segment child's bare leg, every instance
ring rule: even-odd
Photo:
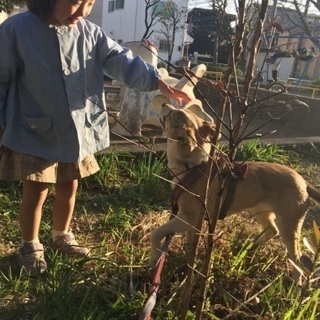
[[[89,250],[85,247],[81,247],[75,239],[74,235],[70,230],[70,223],[73,213],[75,204],[76,196],[76,192],[78,185],[78,180],[73,180],[68,182],[58,183],[55,186],[56,196],[53,208],[53,224],[52,239],[53,241],[51,245],[52,248],[66,254],[80,256],[84,256],[88,254]]]
[[[42,208],[47,196],[48,190],[48,184],[32,181],[24,181],[23,186],[23,194],[19,212],[19,221],[22,237],[22,239],[26,241],[30,241],[38,239],[38,235],[42,213]]]
[[[78,185],[78,180],[73,180],[68,182],[58,183],[55,186],[55,201],[53,207],[53,230],[58,231],[69,231],[70,221],[71,221],[74,209],[76,197],[76,192]]]
[[[19,221],[22,237],[22,245],[19,251],[19,256],[18,261],[21,267],[22,267],[31,275],[37,275],[46,271],[47,265],[44,256],[44,250],[43,246],[39,241],[38,236],[42,213],[42,208],[48,192],[48,184],[32,181],[24,181],[23,186],[23,194],[20,206],[19,215]]]

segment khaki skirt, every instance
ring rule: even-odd
[[[28,180],[46,183],[56,183],[65,182],[86,177],[95,173],[100,169],[94,155],[88,156],[78,163],[64,163],[51,161],[30,155],[22,154],[14,152],[5,148],[5,150],[1,150],[0,161],[0,180],[16,180],[21,181]]]

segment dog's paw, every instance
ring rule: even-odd
[[[156,267],[157,263],[157,260],[155,260],[152,258],[150,258],[148,262],[148,265],[153,268]]]
[[[149,260],[148,263],[149,266],[153,268],[157,266],[158,261],[159,257],[159,255],[152,255]]]

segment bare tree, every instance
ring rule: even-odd
[[[314,6],[316,10],[320,11],[320,0],[307,0],[303,1],[293,0],[289,2],[285,0],[281,0],[278,4],[282,6],[295,11],[295,15],[294,16],[288,12],[287,17],[289,21],[299,29],[305,33],[316,46],[319,46],[319,37],[315,35],[315,31],[313,26],[307,21],[309,12],[310,4]],[[288,6],[288,3],[292,5]]]
[[[170,0],[165,4],[161,13],[158,18],[158,20],[161,24],[161,28],[160,33],[164,35],[168,46],[168,62],[171,62],[175,41],[176,33],[180,30],[184,28],[185,24],[185,19],[187,8],[183,7],[179,7],[174,1]]]
[[[144,0],[146,5],[145,8],[145,17],[144,21],[146,29],[145,32],[142,37],[147,39],[151,36],[154,31],[154,30],[150,29],[157,23],[157,19],[160,14],[160,12],[157,12],[157,5],[159,4],[160,0]]]
[[[214,38],[213,45],[214,45],[213,52],[213,64],[216,64],[218,60],[218,48],[221,40],[225,40],[225,39],[230,37],[231,33],[230,20],[230,16],[226,11],[227,6],[228,4],[228,0],[211,0],[212,9],[216,13],[215,15],[218,19],[218,21],[216,21],[216,26],[215,30],[211,32],[210,37]]]

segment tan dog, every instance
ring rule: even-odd
[[[251,213],[262,226],[264,231],[254,245],[260,245],[280,233],[288,251],[289,256],[298,266],[301,255],[300,242],[301,228],[311,199],[320,204],[320,193],[306,182],[303,177],[293,170],[283,165],[261,162],[247,162],[247,173],[244,179],[237,181],[234,197],[225,215],[240,213],[245,210]],[[190,104],[185,108],[178,110],[167,104],[163,104],[160,108],[156,100],[155,105],[163,120],[164,134],[167,138],[167,155],[169,168],[174,175],[173,182],[179,184],[190,168],[198,165],[203,161],[207,162],[211,146],[209,138],[216,134],[214,123],[207,121],[208,117],[199,106]],[[177,198],[178,210],[177,216],[151,232],[152,253],[150,264],[155,265],[160,255],[160,250],[163,238],[167,235],[179,232],[189,231],[187,241],[191,241],[194,230],[190,225],[196,227],[200,213],[203,209],[203,205],[196,196],[180,188],[181,192]],[[198,179],[192,182],[191,188],[193,193],[201,196],[205,195],[206,180],[203,175]],[[209,192],[209,199],[214,199],[218,191],[216,177]],[[293,277],[296,282],[300,284],[301,276],[298,270],[294,270]],[[208,201],[208,213],[212,212],[214,205],[213,201]]]

